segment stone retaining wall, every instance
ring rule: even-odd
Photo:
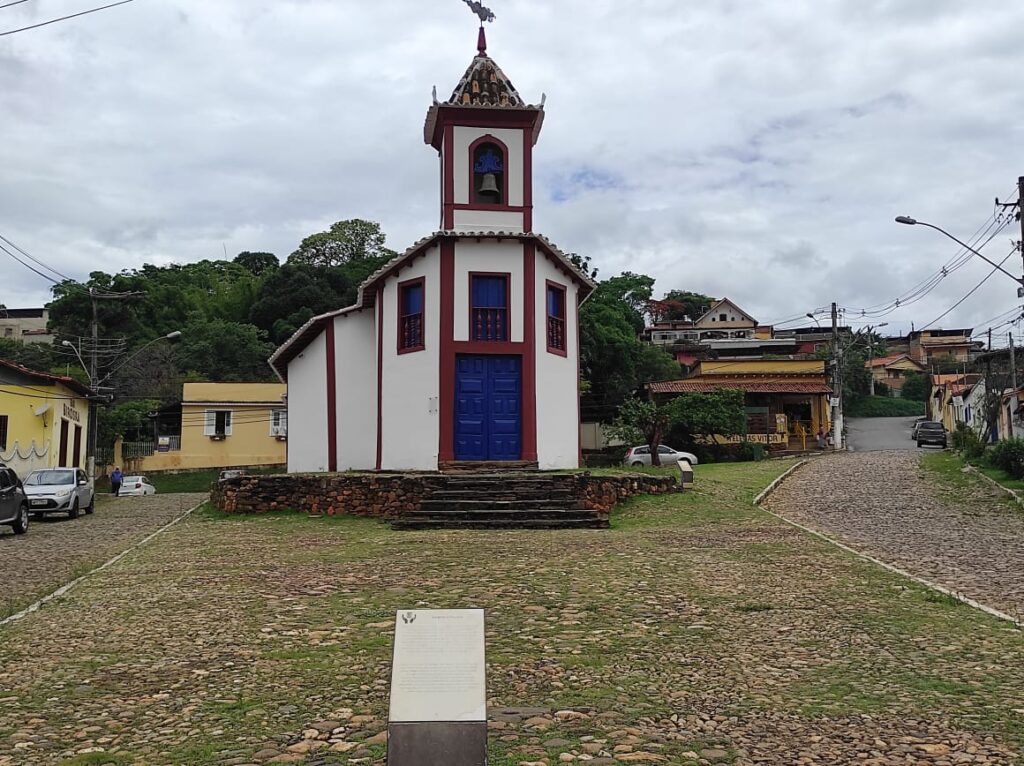
[[[420,509],[420,504],[433,490],[443,488],[446,479],[445,475],[406,473],[400,474],[377,473],[373,474],[292,474],[244,476],[215,483],[211,490],[211,502],[219,509],[228,513],[259,513],[278,510],[290,510],[315,514],[369,516],[390,518]],[[681,490],[676,477],[639,474],[624,474],[620,476],[597,476],[587,473],[548,474],[540,473],[536,475],[556,477],[570,484],[582,507],[608,513],[617,502],[640,494],[662,494]]]

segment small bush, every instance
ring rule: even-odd
[[[1011,438],[997,442],[988,453],[988,461],[991,465],[1004,471],[1014,478],[1019,479],[1024,478],[1024,440],[1017,438]]]
[[[985,446],[981,441],[974,429],[963,423],[958,423],[956,431],[952,435],[952,447],[969,460],[980,458],[985,453]]]

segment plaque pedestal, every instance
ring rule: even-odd
[[[388,766],[485,766],[487,740],[484,635],[484,610],[405,610],[397,613],[392,673],[388,736]]]

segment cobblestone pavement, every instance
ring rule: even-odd
[[[167,494],[132,498],[114,498],[98,495],[95,514],[81,514],[73,521],[64,515],[30,519],[28,534],[14,536],[8,527],[0,527],[0,619],[129,547],[204,499],[204,494]]]
[[[1015,616],[1024,617],[1024,512],[989,484],[965,474],[961,486],[952,485],[922,465],[920,453],[889,451],[838,454],[815,460],[794,472],[767,501],[766,508],[846,543],[856,549]]]
[[[0,766],[242,766],[276,764],[384,766],[394,614],[397,608],[486,608],[490,765],[605,766],[665,764],[939,766],[1012,764],[1024,743],[1024,651],[1019,633],[1004,623],[849,555],[753,508],[752,497],[788,465],[766,461],[697,468],[700,492],[637,499],[614,511],[612,530],[396,532],[373,520],[276,514],[253,518],[227,517],[204,509],[24,620],[0,628]]]

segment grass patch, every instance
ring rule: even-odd
[[[81,754],[60,761],[58,766],[128,766],[132,761],[131,757],[122,753],[98,752],[94,753]]]

